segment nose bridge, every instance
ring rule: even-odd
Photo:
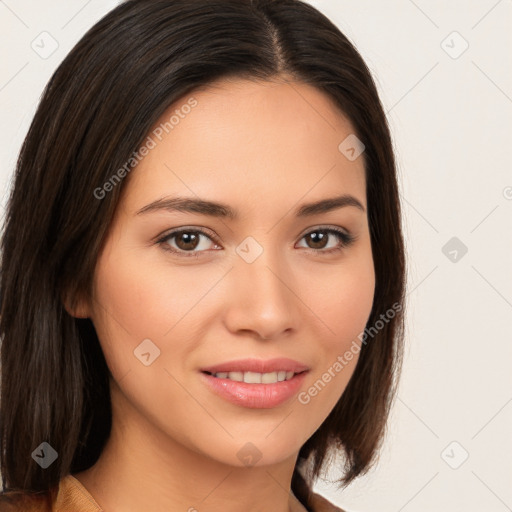
[[[262,338],[269,338],[277,336],[288,329],[295,328],[297,301],[289,287],[294,288],[288,284],[291,274],[288,270],[283,254],[264,246],[251,237],[247,238],[236,249],[237,254],[234,265],[231,307],[228,317],[230,321],[230,328],[237,330],[251,330],[257,332]]]

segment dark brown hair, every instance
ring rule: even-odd
[[[3,494],[48,494],[64,475],[88,469],[99,458],[111,429],[110,375],[91,319],[76,319],[65,311],[62,298],[92,296],[92,280],[96,262],[127,178],[99,201],[93,191],[103,186],[142,144],[152,126],[173,101],[219,79],[232,77],[266,81],[284,76],[311,85],[327,95],[350,121],[365,147],[364,156],[369,224],[376,279],[374,302],[367,326],[374,326],[394,304],[404,305],[405,267],[400,206],[393,149],[387,121],[371,74],[358,52],[334,24],[312,6],[296,0],[131,0],[119,5],[91,28],[66,57],[47,85],[19,155],[13,188],[9,197],[1,243],[0,318],[1,354],[0,453]],[[383,437],[401,366],[403,337],[403,307],[366,343],[362,344],[359,360],[346,390],[325,421],[300,450],[299,459],[312,461],[312,471],[301,476],[296,465],[291,489],[307,507],[310,486],[325,467],[332,447],[345,455],[343,486],[368,470],[374,462]],[[44,440],[58,452],[58,459],[44,470],[30,456]]]

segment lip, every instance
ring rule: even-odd
[[[204,372],[200,372],[200,377],[208,388],[219,396],[236,405],[256,409],[269,409],[280,405],[286,402],[297,394],[309,371],[304,371],[295,375],[289,380],[268,384],[257,383],[253,384],[235,381],[229,379],[219,378]]]
[[[310,369],[308,366],[297,361],[287,358],[277,358],[266,360],[250,358],[246,359],[235,360],[214,365],[207,367],[201,368],[202,372],[216,373],[223,372],[247,372],[268,373],[276,371],[292,371],[295,373],[300,373]]]

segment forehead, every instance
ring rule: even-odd
[[[364,162],[362,157],[350,162],[338,148],[341,142],[354,132],[353,126],[327,95],[310,85],[297,82],[238,80],[218,81],[182,97],[171,105],[158,120],[147,135],[153,140],[152,148],[131,173],[126,199],[133,204],[133,208],[167,194],[196,195],[232,203],[239,199],[238,209],[243,210],[243,202],[249,199],[263,206],[269,201],[292,204],[307,194],[309,199],[336,193],[357,193],[361,202],[365,204]]]

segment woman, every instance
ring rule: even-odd
[[[401,364],[405,264],[394,156],[385,116],[371,75],[356,49],[325,16],[300,0],[128,0],[100,20],[67,56],[48,84],[20,154],[2,238],[1,303],[2,368],[0,430],[2,438],[0,510],[114,511],[239,510],[305,511],[340,510],[311,489],[336,452],[344,457],[342,486],[365,473],[376,460]]]

